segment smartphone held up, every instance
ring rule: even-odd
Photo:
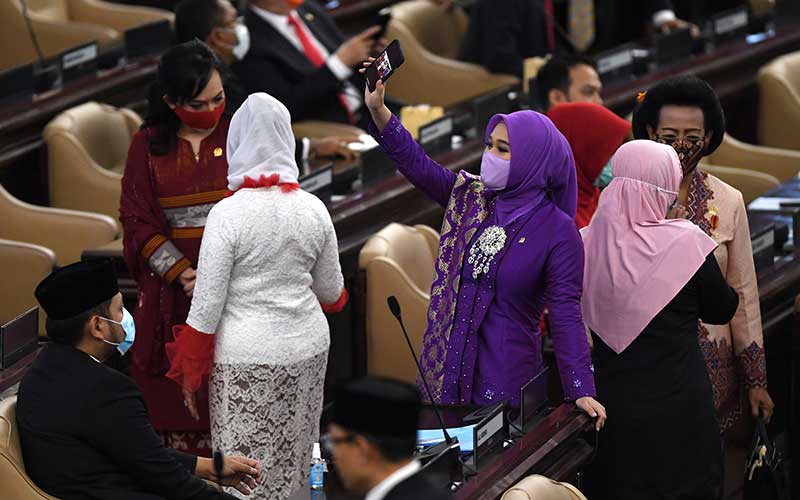
[[[398,40],[393,40],[375,59],[372,64],[368,67],[364,73],[370,92],[374,92],[379,79],[385,84],[389,77],[404,63],[404,56]]]

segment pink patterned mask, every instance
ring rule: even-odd
[[[486,150],[483,154],[480,172],[482,181],[489,190],[498,191],[506,189],[510,172],[510,160],[505,160]]]

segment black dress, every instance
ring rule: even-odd
[[[712,395],[712,390],[696,334],[698,320],[711,324],[727,324],[738,308],[738,295],[725,281],[712,253],[689,282],[622,353],[616,354],[594,332],[594,361],[598,399],[607,408],[608,421],[599,434],[597,456],[587,472],[587,493],[592,500],[659,499],[718,499],[722,470],[722,448]]]

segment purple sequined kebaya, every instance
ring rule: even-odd
[[[518,407],[520,388],[542,368],[540,319],[546,304],[550,314],[550,329],[566,401],[595,394],[589,350],[580,310],[584,255],[583,246],[574,222],[577,200],[575,169],[569,144],[546,117],[531,111],[494,116],[487,127],[487,136],[501,120],[507,125],[511,152],[511,169],[506,189],[494,192],[487,189],[479,178],[464,172],[457,174],[435,163],[423,151],[394,116],[381,133],[371,123],[370,131],[409,181],[446,209],[422,351],[421,367],[437,401],[448,404],[486,404],[506,400]],[[471,264],[470,256],[488,245],[500,249],[487,262],[478,258]]]

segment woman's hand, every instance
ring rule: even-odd
[[[753,387],[748,392],[748,397],[751,408],[751,413],[754,419],[759,417],[759,409],[763,412],[764,421],[768,424],[774,411],[775,406],[766,388],[758,387]]]
[[[184,399],[184,404],[187,409],[192,417],[193,418],[198,421],[200,420],[199,414],[196,407],[196,397],[194,392],[186,388],[182,388],[182,391]]]
[[[580,398],[575,401],[576,406],[593,418],[597,418],[595,425],[596,430],[599,431],[604,425],[607,418],[605,407],[593,398],[588,396]]]
[[[391,112],[385,104],[385,86],[379,78],[374,92],[370,92],[368,84],[365,82],[365,89],[364,100],[367,107],[378,130],[382,131],[388,123],[391,118]],[[366,68],[370,67],[376,59],[371,57],[363,63],[363,67],[358,71],[362,74],[366,73]]]
[[[675,206],[668,211],[666,218],[669,219],[688,219],[688,212],[685,206],[680,204],[676,204]]]
[[[192,296],[196,281],[196,272],[193,268],[189,267],[180,274],[178,278],[178,281],[187,297],[191,298]]]
[[[198,457],[198,461],[196,467],[196,475],[206,480],[215,482],[223,486],[233,487],[245,495],[250,495],[252,489],[254,489],[261,480],[262,476],[262,467],[261,463],[253,459],[242,457],[224,457],[223,466],[221,473],[221,477],[216,477],[216,472],[213,467],[213,460],[206,458]]]

